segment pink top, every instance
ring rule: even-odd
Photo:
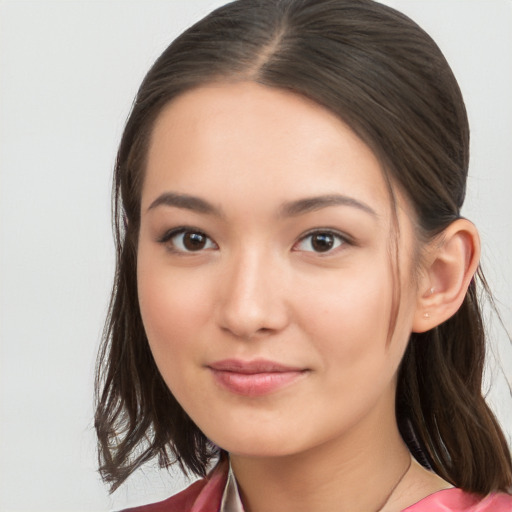
[[[224,492],[228,478],[228,460],[221,461],[207,478],[196,482],[181,492],[161,502],[128,509],[123,512],[220,512]],[[406,508],[401,512],[512,512],[512,496],[504,493],[492,494],[484,498],[470,494],[456,488],[452,488],[439,491],[426,497],[415,504]]]
[[[415,504],[407,508],[402,512],[512,512],[512,496],[507,494],[492,494],[484,498],[467,493],[457,488],[450,488],[435,493],[426,497]]]

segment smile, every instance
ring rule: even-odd
[[[270,361],[262,360],[248,361],[248,362],[230,359],[216,362],[208,366],[212,373],[217,384],[235,394],[253,397],[261,396],[275,392],[295,382],[306,374],[309,370],[301,368],[287,366]]]

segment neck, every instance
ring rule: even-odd
[[[410,454],[398,431],[394,416],[387,424],[377,421],[367,421],[365,425],[358,424],[357,431],[350,432],[303,452],[289,456],[273,457],[249,457],[231,454],[231,461],[246,512],[264,512],[271,510],[302,512],[317,510],[325,512],[376,512],[381,509],[409,465]]]

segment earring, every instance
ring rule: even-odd
[[[423,315],[424,318],[426,319],[430,318],[430,314],[427,312],[426,311]]]
[[[431,287],[429,291],[430,293],[431,296],[435,291],[435,288],[433,287]]]

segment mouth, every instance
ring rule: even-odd
[[[230,359],[216,362],[208,365],[208,369],[212,372],[215,382],[223,388],[235,394],[251,397],[262,396],[275,392],[296,382],[302,378],[310,370],[302,368],[284,365],[276,362],[259,359],[260,360],[246,361]]]

